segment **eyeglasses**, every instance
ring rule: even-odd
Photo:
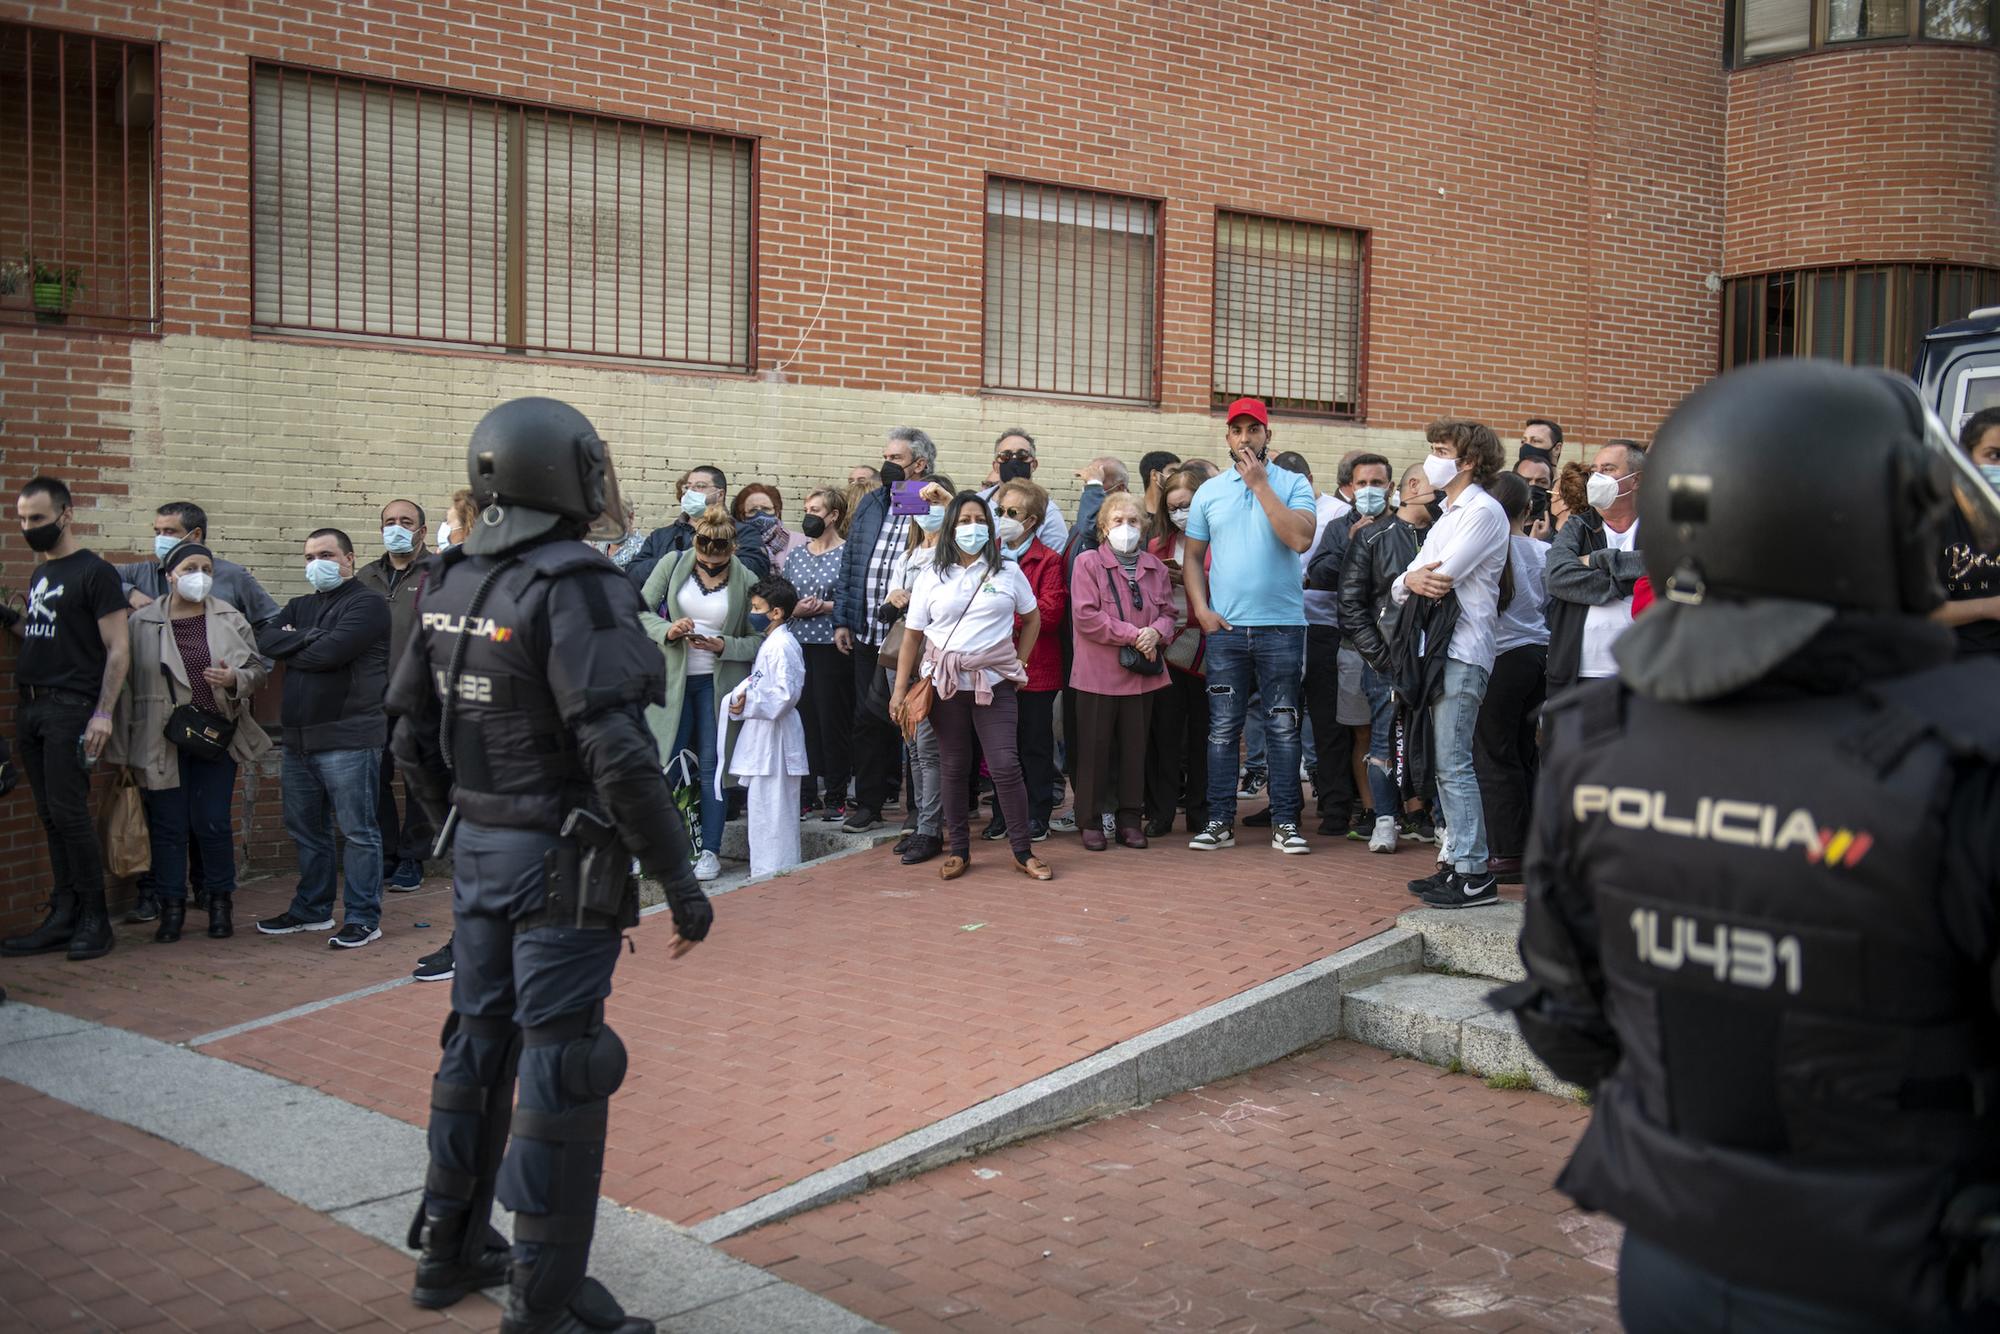
[[[714,554],[725,554],[733,550],[734,543],[730,539],[722,538],[698,537],[695,541],[695,546],[698,551]]]

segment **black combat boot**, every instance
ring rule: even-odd
[[[207,898],[209,921],[206,935],[213,939],[222,939],[232,937],[234,933],[233,922],[233,895],[213,892]]]
[[[0,941],[0,955],[14,957],[66,950],[76,929],[78,916],[78,899],[73,892],[57,890],[53,893],[43,922],[31,932]]]
[[[83,961],[98,958],[110,952],[115,942],[103,891],[80,895],[76,926],[69,942],[67,956],[70,961]]]
[[[469,1213],[457,1212],[425,1217],[422,1226],[422,1248],[411,1298],[414,1305],[430,1310],[447,1307],[476,1291],[505,1283],[509,1277],[510,1251],[505,1238],[488,1223],[483,1245],[469,1260],[466,1254],[465,1237]],[[226,896],[216,895],[214,902],[227,904]]]
[[[501,1334],[657,1334],[654,1322],[627,1315],[608,1291],[596,1279],[586,1278],[562,1307],[539,1310],[527,1306],[525,1296],[531,1269],[518,1265],[513,1268],[509,1292],[500,1327]]]
[[[153,938],[156,943],[174,943],[181,939],[186,911],[185,900],[162,901],[158,910],[158,926]]]

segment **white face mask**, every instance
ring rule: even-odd
[[[1114,551],[1120,554],[1129,554],[1137,549],[1140,541],[1140,528],[1130,523],[1120,523],[1111,527],[1108,534],[1110,543]]]
[[[1003,546],[1012,547],[1019,544],[1024,532],[1024,524],[1019,520],[1009,516],[1001,516],[997,522],[997,530]]]
[[[1592,508],[1601,512],[1616,504],[1621,494],[1620,480],[1610,475],[1602,473],[1593,473],[1587,481],[1587,502]]]
[[[1424,475],[1433,488],[1443,490],[1458,476],[1459,466],[1457,459],[1445,458],[1434,455],[1428,455],[1423,462]]]
[[[205,600],[213,586],[213,576],[205,572],[192,571],[176,577],[176,588],[182,598],[189,602],[198,603]]]
[[[1169,518],[1176,528],[1184,530],[1191,514],[1191,506],[1182,506],[1169,510]]]

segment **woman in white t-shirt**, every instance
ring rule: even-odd
[[[761,628],[750,624],[749,597],[758,577],[735,556],[735,522],[717,505],[693,519],[694,545],[663,557],[645,583],[641,625],[662,649],[666,662],[666,707],[648,709],[648,717],[666,765],[684,748],[692,748],[701,770],[695,778],[700,795],[700,852],[694,868],[697,880],[713,880],[719,875],[718,851],[726,815],[726,802],[715,793],[715,776],[729,756],[717,750],[717,701],[743,681],[761,643]]]
[[[891,717],[902,723],[910,685],[919,678],[931,681],[934,697],[929,714],[938,742],[943,794],[966,792],[972,768],[972,737],[976,732],[1006,824],[1017,869],[1037,880],[1052,880],[1052,870],[1034,854],[1023,773],[1018,754],[1016,689],[1027,680],[1025,663],[1040,632],[1039,608],[1033,589],[1015,564],[1002,556],[989,506],[974,492],[956,495],[944,514],[937,563],[920,574],[911,592],[904,642],[891,699]],[[969,867],[969,819],[962,800],[943,801],[949,855],[939,871],[944,880],[960,878]],[[1022,618],[1018,645],[1014,633],[1016,615]]]

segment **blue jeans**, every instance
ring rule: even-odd
[[[1394,753],[1396,705],[1390,680],[1378,674],[1373,667],[1363,664],[1363,688],[1370,707],[1370,745],[1367,766],[1371,803],[1377,816],[1400,816],[1402,806]]]
[[[1475,728],[1490,674],[1484,669],[1452,659],[1446,662],[1442,692],[1432,704],[1433,742],[1438,799],[1447,827],[1442,858],[1463,874],[1482,874],[1486,870],[1488,853],[1483,808],[1473,757]]]
[[[719,854],[726,816],[726,801],[715,794],[715,778],[717,771],[717,707],[713,674],[688,675],[684,683],[683,710],[674,747],[676,753],[693,745],[699,767],[699,807],[701,844],[703,851]]]
[[[1261,695],[1260,715],[1264,723],[1271,809],[1274,824],[1296,824],[1303,805],[1299,771],[1301,736],[1301,698],[1306,631],[1303,626],[1239,627],[1208,635],[1205,666],[1211,709],[1208,750],[1210,820],[1234,825],[1236,810],[1237,755],[1251,695]]]
[[[283,815],[286,831],[298,846],[301,878],[289,910],[294,917],[316,922],[329,919],[335,887],[335,843],[328,815],[344,839],[344,924],[373,929],[379,925],[382,888],[383,852],[376,811],[379,792],[380,750],[375,748],[302,752],[288,744],[283,751]]]
[[[200,890],[208,894],[232,895],[236,886],[231,830],[232,800],[238,764],[228,757],[213,761],[194,758],[183,752],[178,755],[180,784],[177,788],[141,792],[148,824],[154,892],[161,901],[182,902],[187,896],[190,845],[200,846]]]

